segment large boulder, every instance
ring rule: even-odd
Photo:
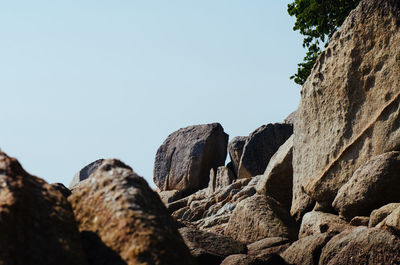
[[[229,237],[225,236],[194,229],[187,227],[178,229],[183,238],[186,244],[189,248],[192,254],[197,260],[199,264],[219,265],[226,257],[235,254],[242,254],[247,252],[246,245],[237,241],[236,241]]]
[[[76,185],[80,182],[87,179],[98,167],[100,167],[104,159],[99,159],[89,164],[84,167],[78,172],[77,172],[72,180],[69,185],[70,188],[74,187]]]
[[[43,180],[27,173],[15,158],[10,158],[4,153],[0,151],[0,235],[0,264],[8,264],[19,265],[32,264],[51,265],[55,264],[66,265],[73,264],[82,265],[87,264],[80,237],[71,207],[64,195]]]
[[[261,126],[249,135],[246,141],[239,165],[238,174],[238,178],[248,178],[263,174],[271,158],[282,144],[293,134],[293,125],[291,124],[276,123]]]
[[[238,173],[238,170],[245,143],[246,143],[247,137],[248,136],[239,136],[235,137],[229,142],[228,147],[229,154],[232,164],[234,173],[237,177]]]
[[[400,202],[400,152],[389,152],[373,157],[365,164],[356,170],[350,180],[340,188],[336,197],[333,203],[333,207],[343,216],[349,220],[356,216],[369,216],[371,211],[392,202]]]
[[[293,175],[292,161],[293,145],[293,136],[291,136],[278,150],[271,158],[261,180],[258,183],[256,189],[257,193],[271,197],[278,201],[283,206],[289,210],[291,205],[292,197]]]
[[[239,241],[246,243],[251,243],[267,237],[285,237],[293,240],[297,238],[298,229],[296,224],[289,214],[278,202],[271,198],[260,195],[255,195],[242,201],[236,206],[225,230],[225,234]]]
[[[361,226],[354,229],[345,231],[333,237],[325,246],[322,250],[319,262],[320,265],[346,264],[351,265],[368,264],[372,265],[385,264],[400,264],[400,239],[387,231],[374,228],[370,229]]]
[[[319,57],[310,75],[302,88],[301,99],[295,122],[293,163],[294,175],[294,193],[291,213],[298,218],[312,206],[313,201],[306,196],[306,192],[323,207],[329,208],[341,186],[347,182],[356,170],[373,156],[399,149],[400,145],[399,107],[400,89],[399,83],[400,75],[400,31],[398,26],[400,15],[400,6],[396,0],[364,0],[350,14],[341,27],[331,38],[329,44]]]
[[[92,265],[101,260],[102,264],[195,264],[195,262],[162,202],[157,194],[151,190],[146,181],[135,173],[131,168],[120,161],[115,160],[104,160],[101,166],[90,176],[88,180],[81,183],[68,198],[72,205],[87,252]]]
[[[203,125],[191,126],[181,129],[169,135],[162,145],[157,150],[154,167],[154,182],[161,191],[174,189],[189,193],[202,189],[207,187],[209,180],[209,173],[211,168],[216,171],[217,167],[224,165],[227,153],[228,136],[219,123],[212,123]]]

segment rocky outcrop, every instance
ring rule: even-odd
[[[322,250],[319,262],[320,265],[349,264],[357,265],[358,264],[400,264],[400,239],[386,231],[377,229],[369,229],[365,227],[358,227],[354,229],[345,231],[340,234],[333,237],[325,246]]]
[[[192,254],[196,259],[199,264],[219,265],[226,257],[235,254],[243,254],[247,252],[246,245],[242,243],[236,241],[229,237],[212,233],[202,231],[187,227],[178,229],[183,238],[186,244],[189,248]]]
[[[235,176],[238,176],[238,170],[240,162],[241,157],[242,157],[244,146],[246,142],[247,138],[246,136],[238,136],[236,137],[235,137],[229,142],[228,147],[229,154],[233,167],[233,169]]]
[[[239,165],[238,174],[238,178],[250,178],[264,173],[269,161],[278,149],[293,133],[293,124],[288,124],[276,123],[272,124],[264,125],[257,129],[249,135],[246,141]]]
[[[317,265],[319,261],[321,250],[330,239],[332,238],[333,234],[327,233],[318,234],[304,237],[295,242],[287,249],[280,255],[287,263],[292,264],[299,265],[306,264],[313,265]]]
[[[154,182],[161,191],[168,190],[179,190],[189,194],[208,186],[210,169],[216,170],[218,166],[223,166],[226,158],[227,152],[228,136],[219,123],[212,123],[203,125],[191,126],[181,129],[169,135],[157,151],[154,167]]]
[[[12,264],[19,265],[32,264],[51,265],[55,264],[66,265],[72,264],[83,265],[87,264],[74,216],[70,205],[62,193],[41,179],[31,175],[25,171],[16,159],[9,157],[4,153],[0,151],[0,235],[0,264]]]
[[[333,207],[343,216],[349,220],[356,216],[369,216],[371,211],[392,202],[400,202],[400,179],[399,175],[400,169],[400,152],[389,152],[373,157],[366,163],[356,170],[350,180],[340,188],[336,197],[333,203]]]
[[[134,173],[130,167],[117,160],[104,160],[101,166],[92,174],[87,181],[83,182],[73,191],[72,195],[68,198],[72,205],[84,243],[91,264],[99,264],[95,261],[103,260],[101,264],[195,264],[194,260],[176,228],[175,224],[167,212],[165,207],[156,193],[150,189],[145,180]]]
[[[233,182],[236,178],[234,174],[228,167],[222,166],[218,167],[216,172],[215,173],[213,169],[211,169],[210,174],[210,179],[208,187],[209,193],[212,194],[221,189],[233,183]]]
[[[299,234],[299,238],[301,238],[309,236],[323,233],[328,232],[332,232],[339,233],[350,227],[345,220],[342,219],[338,216],[333,214],[316,211],[312,211],[304,215],[301,224]]]
[[[326,49],[319,57],[309,77],[302,88],[301,99],[295,122],[293,163],[294,175],[294,193],[291,213],[298,218],[312,206],[312,200],[306,197],[306,192],[324,208],[329,208],[335,197],[337,192],[351,177],[356,170],[373,156],[400,149],[400,128],[397,123],[400,118],[400,87],[398,83],[400,76],[400,46],[396,44],[400,42],[399,20],[400,8],[397,1],[367,0],[361,2],[345,21],[341,28],[332,36]]]
[[[87,165],[78,172],[76,173],[74,177],[70,183],[69,187],[71,188],[78,184],[80,182],[87,179],[98,167],[100,167],[104,159],[99,159]]]
[[[370,218],[368,226],[370,227],[374,227],[383,220],[396,209],[400,207],[400,203],[390,203],[375,210],[371,212]]]
[[[256,188],[257,193],[274,198],[276,200],[284,207],[289,210],[291,205],[292,197],[293,175],[292,161],[293,145],[293,136],[291,136],[278,150],[271,158],[261,180],[259,182]]]
[[[225,230],[225,234],[239,241],[247,243],[251,243],[267,237],[285,237],[291,239],[296,239],[298,231],[296,223],[291,218],[288,212],[277,202],[273,199],[260,195],[255,195],[240,202],[236,207]]]

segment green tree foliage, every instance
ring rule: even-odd
[[[308,50],[302,62],[298,64],[298,68],[297,73],[290,77],[294,79],[295,83],[302,85],[310,74],[313,66],[317,58],[321,52],[321,46],[326,45],[333,34],[342,24],[352,9],[356,7],[360,0],[294,0],[294,2],[288,5],[288,12],[290,16],[295,16],[296,20],[293,30],[299,30],[300,33],[305,36],[302,46]]]

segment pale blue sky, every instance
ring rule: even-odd
[[[77,170],[98,158],[120,158],[151,183],[155,152],[168,135],[179,128],[196,124],[220,122],[231,138],[240,135],[246,135],[263,124],[281,121],[298,106],[300,88],[289,79],[304,54],[301,35],[292,31],[293,19],[287,15],[286,6],[291,1],[240,0],[167,1],[99,0],[38,0],[2,1],[0,7],[0,80],[2,107],[0,138],[2,150],[19,159],[26,170],[50,182],[61,182],[68,185]]]

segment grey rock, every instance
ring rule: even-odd
[[[224,165],[227,152],[228,136],[219,123],[212,123],[203,125],[191,126],[181,129],[169,135],[157,151],[154,167],[154,182],[160,190],[179,190],[188,194],[207,187],[209,180],[209,173],[212,168],[215,170],[220,166]]]
[[[232,164],[235,176],[238,176],[238,170],[244,147],[245,144],[247,139],[247,136],[238,136],[236,137],[235,137],[229,142],[228,147],[229,154]]]
[[[228,186],[233,183],[234,180],[236,179],[234,174],[228,167],[222,166],[218,167],[216,172],[215,174],[214,169],[210,169],[210,179],[208,187],[209,191],[211,194],[219,190],[224,187]]]
[[[69,187],[72,188],[80,182],[85,180],[88,179],[91,174],[94,173],[97,168],[99,168],[104,160],[105,159],[99,159],[87,165],[78,172],[76,173],[74,177],[70,183]]]

